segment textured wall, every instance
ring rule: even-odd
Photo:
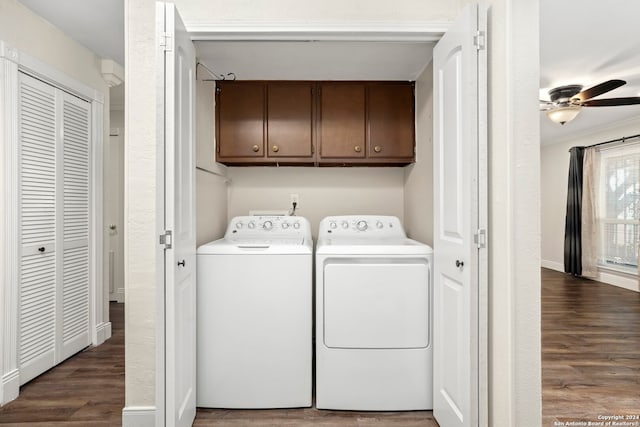
[[[488,44],[489,162],[489,410],[489,425],[493,427],[529,427],[540,426],[541,418],[540,276],[540,215],[539,114],[535,100],[538,96],[539,70],[539,43],[538,2],[529,0],[492,0],[487,2],[490,9]]]
[[[162,266],[157,242],[163,222],[163,210],[159,183],[162,161],[162,145],[158,143],[157,103],[159,99],[157,84],[157,71],[155,33],[155,0],[125,0],[125,47],[126,51],[125,92],[125,244],[125,337],[126,357],[125,362],[126,406],[154,406],[156,388],[156,349],[157,293],[162,287],[159,270]]]

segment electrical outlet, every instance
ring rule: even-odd
[[[290,204],[292,205],[295,203],[298,208],[299,206],[299,198],[298,194],[292,194],[294,193],[290,194]]]

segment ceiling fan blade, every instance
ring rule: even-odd
[[[581,103],[582,106],[591,107],[612,106],[616,106],[633,105],[640,104],[640,97],[624,97],[622,98],[612,98],[586,101]]]
[[[582,102],[590,99],[613,90],[617,88],[626,84],[626,81],[614,79],[599,84],[588,89],[582,91],[573,97],[572,99],[578,99]]]

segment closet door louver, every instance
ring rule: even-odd
[[[20,262],[19,349],[20,379],[21,385],[55,364],[56,327],[56,196],[56,89],[21,73],[19,93],[20,182],[20,230],[21,246]]]
[[[90,213],[90,172],[91,104],[30,76],[20,73],[19,102],[20,175],[20,225],[19,356],[20,383],[23,384],[86,347],[90,344],[89,245]]]
[[[62,118],[63,142],[62,156],[63,160],[63,255],[62,268],[63,272],[62,289],[62,359],[66,359],[90,344],[89,330],[89,190],[90,104],[66,93],[63,96]]]

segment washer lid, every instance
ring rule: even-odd
[[[209,255],[213,254],[224,255],[254,255],[258,254],[267,255],[281,255],[294,254],[311,255],[313,251],[312,242],[302,238],[298,239],[260,240],[243,240],[233,241],[223,238],[200,246],[197,250],[197,255]]]

